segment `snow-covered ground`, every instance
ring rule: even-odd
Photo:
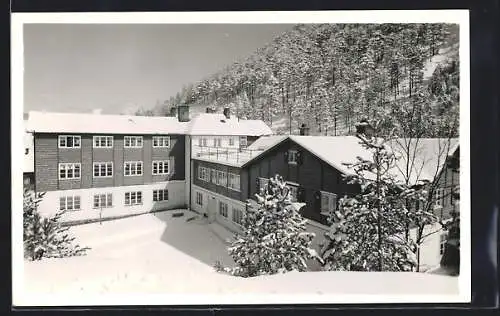
[[[228,256],[225,241],[231,234],[215,224],[208,224],[202,219],[186,220],[197,215],[186,210],[183,217],[172,217],[177,211],[168,211],[159,213],[142,215],[113,221],[75,226],[70,230],[82,246],[92,247],[86,256],[61,259],[47,259],[36,262],[24,261],[24,290],[21,296],[14,292],[14,305],[43,305],[176,304],[264,303],[349,302],[343,295],[366,295],[362,301],[350,300],[355,302],[380,301],[375,295],[384,295],[385,300],[402,294],[410,301],[420,294],[420,301],[434,300],[439,297],[447,297],[451,302],[458,293],[458,278],[441,275],[417,273],[309,272],[305,273],[293,272],[285,274],[244,279],[216,272],[212,266],[217,260],[228,266],[233,264],[232,259]]]

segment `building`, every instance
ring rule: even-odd
[[[307,229],[317,234],[313,244],[319,249],[323,241],[324,232],[328,229],[327,215],[337,209],[339,198],[360,193],[359,185],[345,182],[344,176],[353,172],[343,164],[355,162],[360,157],[371,160],[371,153],[364,148],[357,136],[308,136],[306,127],[302,127],[300,135],[284,136],[272,135],[271,129],[260,120],[242,120],[231,115],[228,108],[222,113],[201,113],[191,118],[187,106],[178,106],[177,117],[162,117],[30,112],[28,129],[33,138],[33,159],[34,187],[37,192],[47,192],[39,207],[42,213],[50,214],[60,210],[68,210],[63,219],[68,221],[115,216],[178,208],[188,208],[203,215],[210,221],[216,221],[233,231],[240,231],[242,218],[249,203],[272,176],[279,174],[286,180],[290,188],[293,202],[302,202],[306,205],[300,209],[302,215],[309,220]],[[454,138],[444,146],[448,140],[438,139],[420,139],[412,163],[412,176],[407,181],[420,186],[421,180],[439,179],[439,185],[434,193],[436,199],[434,211],[441,221],[449,221],[457,207],[451,191],[458,182],[458,176],[445,162],[447,156],[458,157],[459,143]],[[447,235],[441,232],[439,224],[426,226],[426,233],[432,233],[422,246],[421,261],[423,269],[438,265]],[[399,181],[406,181],[402,173],[408,159],[402,158],[394,172]],[[389,146],[396,152],[404,139],[396,139]]]
[[[241,220],[248,197],[242,186],[246,176],[239,171],[242,164],[251,159],[262,151],[253,148],[253,144],[259,141],[261,136],[267,136],[272,134],[272,130],[260,120],[241,120],[232,116],[227,108],[223,115],[201,114],[193,120],[188,137],[191,142],[191,168],[190,209],[205,215],[210,220],[216,220],[232,230],[238,230],[238,224]]]
[[[297,136],[265,136],[261,137],[241,152],[229,159],[222,153],[193,157],[193,187],[192,208],[197,211],[235,231],[239,230],[239,224],[248,199],[252,199],[273,175],[279,174],[286,180],[290,189],[293,202],[302,202],[306,204],[300,211],[303,216],[309,220],[308,229],[316,233],[315,246],[319,248],[323,241],[324,232],[328,229],[328,215],[338,208],[338,199],[346,195],[351,196],[361,191],[358,185],[348,183],[343,176],[353,172],[343,164],[355,162],[358,156],[369,160],[372,154],[362,146],[358,137],[352,136]],[[452,211],[456,206],[449,194],[452,186],[458,182],[458,176],[451,173],[445,163],[447,154],[443,154],[443,150],[457,150],[458,144],[456,139],[451,140],[451,146],[443,146],[448,140],[438,139],[421,139],[418,143],[417,154],[413,162],[414,171],[408,180],[418,182],[414,174],[418,174],[418,180],[431,180],[435,177],[439,177],[439,185],[435,193],[436,197],[435,213],[443,221],[451,220]],[[438,264],[446,235],[441,233],[440,224],[426,227],[426,233],[438,232],[425,239],[420,256],[421,267],[425,269]],[[399,161],[400,166],[393,171],[400,182],[405,180],[398,170],[403,170],[404,158]],[[404,140],[398,139],[390,147],[397,151],[397,143]],[[416,231],[414,228],[410,233],[415,235]],[[440,159],[435,155],[440,154]]]
[[[168,209],[189,207],[191,154],[191,143],[196,149],[199,136],[214,146],[204,146],[203,149],[220,149],[222,145],[235,144],[234,148],[245,147],[245,143],[250,143],[257,137],[271,133],[270,129],[261,122],[241,120],[229,117],[229,113],[223,114],[201,114],[190,120],[188,106],[179,106],[177,117],[150,117],[115,115],[37,112],[30,112],[27,127],[27,135],[32,137],[34,186],[35,192],[44,192],[45,196],[38,208],[45,215],[53,214],[59,210],[68,210],[62,220],[75,221],[103,217],[110,217]],[[231,131],[222,134],[216,131]]]

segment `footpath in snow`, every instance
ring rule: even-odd
[[[234,263],[227,253],[225,240],[232,235],[216,224],[209,224],[194,213],[183,210],[183,217],[172,217],[173,211],[142,215],[119,220],[75,226],[70,231],[77,239],[80,245],[93,248],[84,256],[60,259],[46,259],[36,262],[24,261],[24,293],[14,293],[14,305],[67,305],[148,304],[216,304],[229,297],[236,303],[235,295],[249,295],[267,300],[289,294],[290,303],[298,303],[306,297],[309,302],[318,297],[321,303],[329,295],[334,295],[332,299],[338,298],[342,295],[422,295],[427,297],[458,295],[458,278],[448,276],[419,273],[306,272],[293,272],[284,274],[251,278],[239,278],[216,272],[213,267],[217,260],[229,267]]]

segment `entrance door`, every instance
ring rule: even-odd
[[[217,206],[216,200],[214,196],[208,195],[207,211],[209,222],[211,222],[215,221]]]

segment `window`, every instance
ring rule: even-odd
[[[245,136],[241,136],[240,139],[240,147],[246,147],[247,145],[247,137]]]
[[[219,214],[226,218],[228,217],[228,206],[227,204],[223,202],[219,202]]]
[[[442,188],[437,188],[435,194],[435,207],[442,207],[443,205],[444,189]]]
[[[142,148],[143,139],[142,136],[125,136],[124,139],[124,147],[127,148]]]
[[[295,150],[289,150],[288,153],[288,163],[291,164],[297,164],[297,151]]]
[[[228,188],[229,188],[236,191],[240,191],[240,175],[229,173],[228,176]]]
[[[152,174],[155,175],[164,175],[169,174],[169,161],[167,160],[165,161],[153,161],[152,164]]]
[[[229,140],[229,146],[234,146],[234,138],[230,137]]]
[[[80,177],[81,164],[79,163],[59,163],[59,179],[79,179]]]
[[[219,138],[214,138],[213,141],[213,147],[221,147],[221,139]]]
[[[73,211],[80,210],[80,196],[63,196],[65,197],[60,197],[60,210],[63,211]]]
[[[207,144],[207,139],[205,138],[202,139],[203,143],[203,147],[204,145],[206,148]]]
[[[112,177],[113,175],[113,163],[111,162],[94,162],[93,165],[93,176],[96,177]]]
[[[289,191],[291,202],[297,202],[298,198],[298,187],[293,185],[290,185],[288,184]]]
[[[153,201],[168,201],[168,190],[166,189],[162,189],[158,190],[153,190]]]
[[[440,245],[439,254],[442,255],[444,254],[445,249],[447,241],[448,234],[446,233],[444,233],[440,235]]]
[[[136,191],[138,192],[126,192],[125,195],[125,204],[126,206],[137,205],[141,205],[142,203],[142,192],[140,191]]]
[[[80,136],[66,135],[62,136],[59,136],[58,138],[58,142],[59,148],[80,148],[81,138]]]
[[[203,206],[203,194],[199,192],[196,192],[196,204],[200,206]]]
[[[211,182],[215,184],[218,184],[217,170],[213,169],[211,169]]]
[[[243,223],[243,211],[237,208],[232,207],[232,221],[237,224],[241,226]]]
[[[210,169],[203,167],[199,166],[198,169],[198,178],[203,181],[210,182]]]
[[[94,136],[93,139],[93,147],[96,148],[112,148],[113,146],[113,136]]]
[[[201,137],[199,138],[198,139],[198,145],[199,147],[203,146],[202,140],[203,141]]]
[[[94,195],[94,208],[108,208],[112,207],[112,194],[110,193],[106,194],[98,194]]]
[[[142,170],[142,161],[129,161],[124,163],[124,168],[125,170],[124,175],[127,176],[138,176],[142,175],[143,171]]]
[[[336,194],[331,193],[327,192],[321,192],[321,209],[320,213],[323,215],[327,216],[331,214],[333,212],[337,210],[337,198]]]
[[[217,171],[217,183],[215,184],[222,186],[227,186],[227,176],[226,172],[222,171]]]
[[[170,145],[170,137],[168,136],[153,136],[153,147],[157,147],[168,148]]]

